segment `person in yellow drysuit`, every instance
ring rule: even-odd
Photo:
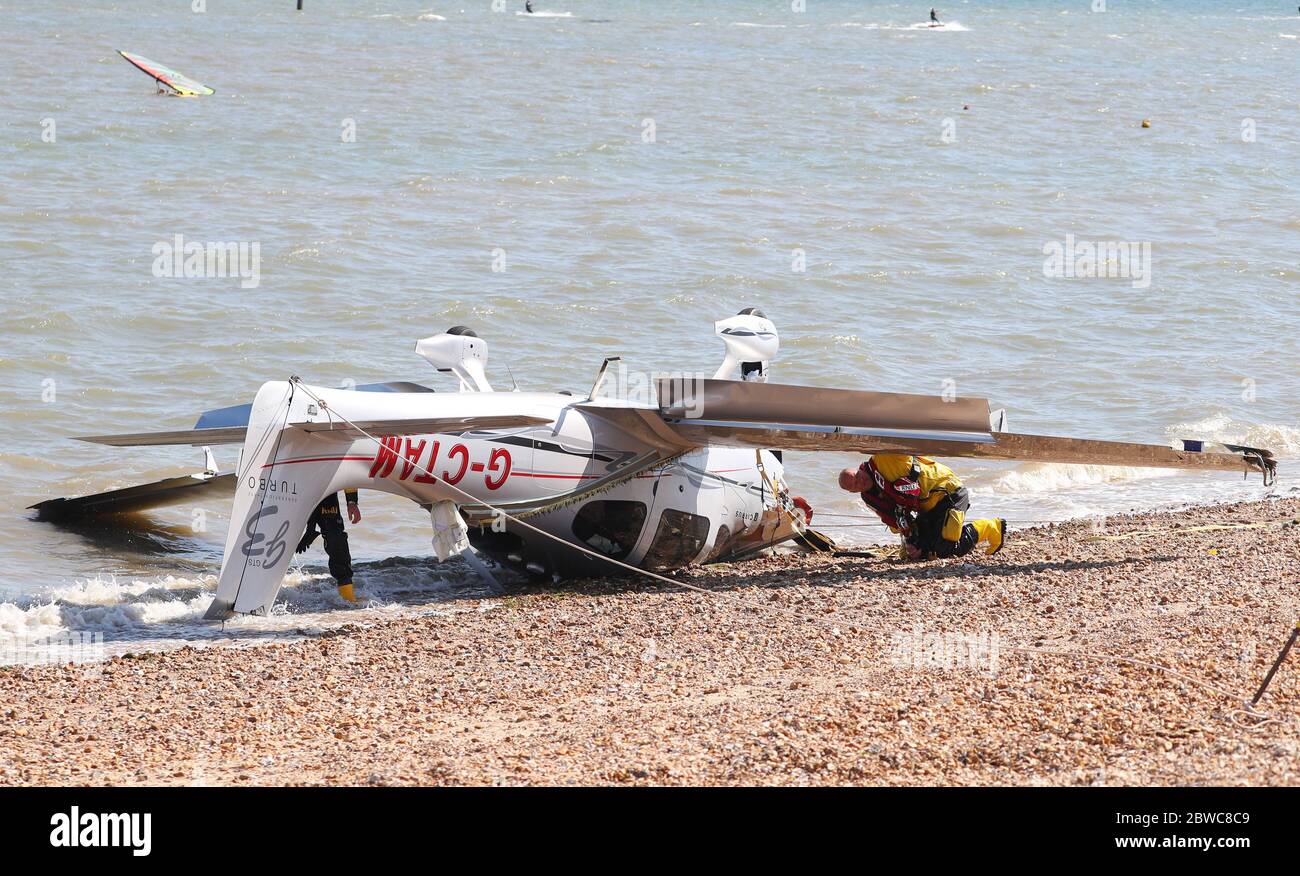
[[[897,454],[879,454],[871,457],[857,469],[844,469],[838,478],[841,489],[857,493],[893,532],[904,535],[909,556],[942,558],[965,555],[981,543],[988,543],[987,554],[994,554],[1002,548],[1006,535],[1006,521],[1002,519],[965,520],[970,503],[969,492],[952,470],[928,457]]]

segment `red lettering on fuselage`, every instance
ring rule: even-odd
[[[404,464],[399,480],[404,481],[408,479],[421,459],[427,443],[427,439],[420,439],[418,444],[413,443],[410,437],[405,439]]]
[[[403,463],[397,479],[402,482],[410,479],[419,484],[436,484],[439,480],[431,474],[438,459],[441,442],[424,438],[418,440],[391,436],[384,438],[370,469],[371,479],[383,479],[392,475],[399,460]],[[447,460],[456,470],[443,470],[442,479],[452,485],[458,484],[468,472],[485,473],[484,481],[489,490],[499,490],[505,483],[512,472],[512,460],[509,450],[501,447],[492,449],[487,463],[471,462],[469,447],[464,444],[456,444],[447,452]],[[427,446],[429,450],[426,463],[421,464]]]
[[[512,462],[509,450],[502,448],[494,448],[491,453],[488,465],[489,472],[484,479],[488,490],[496,490],[503,486],[510,474]],[[495,480],[493,476],[494,473],[499,475]]]
[[[394,436],[387,436],[382,439],[381,445],[370,470],[370,478],[375,479],[380,479],[388,477],[394,469],[398,457],[398,453],[401,443],[401,438]]]
[[[454,476],[449,472],[444,469],[443,477],[446,482],[453,485],[457,484],[463,478],[467,471],[469,466],[469,452],[467,447],[462,444],[457,444],[451,448],[448,454],[448,460],[455,456],[460,456],[462,461],[459,470]]]
[[[435,439],[432,443],[427,465],[424,467],[425,471],[417,474],[414,480],[416,483],[427,484],[435,484],[438,480],[431,474],[439,451],[440,442]]]

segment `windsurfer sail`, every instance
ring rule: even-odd
[[[119,54],[139,69],[152,77],[161,86],[165,86],[178,96],[197,96],[214,94],[214,90],[162,65],[141,56],[125,51],[119,50]]]

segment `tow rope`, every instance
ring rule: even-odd
[[[1235,523],[1213,524],[1189,527],[1173,527],[1149,529],[1113,535],[1095,535],[1078,540],[1082,543],[1102,541],[1119,541],[1152,536],[1215,531],[1285,527],[1291,525],[1300,525],[1300,520],[1272,521],[1260,521],[1248,523]]]

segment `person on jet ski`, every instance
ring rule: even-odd
[[[994,554],[1002,548],[1006,535],[1006,521],[1002,519],[965,520],[970,503],[969,492],[951,469],[928,457],[896,454],[873,455],[857,469],[846,468],[839,474],[839,485],[844,490],[857,493],[891,531],[903,535],[908,556],[913,559],[964,556],[981,543],[988,543],[987,554]]]

